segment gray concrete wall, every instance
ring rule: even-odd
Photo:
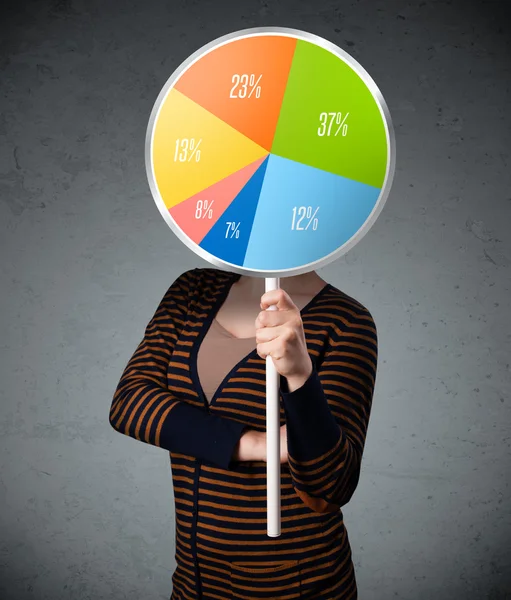
[[[113,390],[151,315],[172,279],[188,268],[209,265],[182,245],[163,221],[150,194],[144,167],[144,137],[152,105],[171,72],[192,52],[217,36],[249,26],[280,25],[309,30],[345,48],[371,73],[389,105],[396,130],[398,157],[395,183],[382,215],[364,239],[345,256],[318,272],[370,308],[378,326],[380,363],[360,485],[345,513],[362,600],[474,600],[511,598],[511,418],[510,389],[511,61],[508,3],[424,2],[202,1],[170,2],[129,0],[122,2],[62,0],[54,2],[3,2],[0,23],[0,242],[1,246],[0,345],[0,597],[4,600],[169,598],[174,564],[174,512],[168,453],[115,433],[107,420]]]

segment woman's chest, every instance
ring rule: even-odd
[[[261,311],[259,303],[254,301],[247,301],[246,299],[233,297],[227,299],[218,311],[215,317],[216,321],[228,332],[235,338],[256,338],[256,320]],[[292,301],[300,312],[315,296],[310,294],[293,295]]]
[[[168,368],[167,381],[169,390],[180,399],[201,407],[209,407],[214,412],[264,429],[266,410],[266,361],[257,354],[256,326],[255,321],[261,310],[258,298],[247,301],[225,291],[221,294],[208,297],[202,294],[196,298],[178,334]],[[301,312],[305,335],[309,353],[316,363],[321,356],[327,333],[317,318],[323,310],[311,293],[292,296],[293,303]],[[207,395],[201,384],[203,380],[207,389]]]

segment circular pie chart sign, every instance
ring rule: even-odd
[[[193,251],[209,262],[233,272],[271,277],[303,273],[325,265],[349,250],[365,235],[381,211],[390,190],[395,168],[395,138],[389,110],[376,84],[362,66],[342,49],[314,34],[288,28],[264,27],[238,31],[217,39],[198,50],[176,69],[163,87],[152,110],[147,131],[145,153],[149,184],[158,209],[175,234]]]

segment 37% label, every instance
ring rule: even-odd
[[[344,115],[343,117],[341,112],[322,112],[319,117],[320,121],[320,125],[317,132],[318,136],[331,136],[332,127],[335,121],[337,127],[333,137],[338,135],[341,130],[342,130],[341,136],[346,137],[348,130],[348,123],[346,123],[349,112]]]

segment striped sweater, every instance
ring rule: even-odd
[[[197,349],[239,275],[214,268],[194,268],[180,275],[168,289],[147,326],[144,335],[121,376],[110,407],[110,424],[118,432],[169,451],[175,502],[176,528],[176,563],[171,600],[286,599],[347,600],[357,598],[357,587],[350,545],[341,509],[351,498],[357,486],[372,401],[377,365],[377,332],[371,313],[359,302],[328,283],[300,312],[314,370],[303,386],[289,394],[285,377],[280,378],[280,425],[287,424],[288,462],[281,465],[281,536],[276,538],[267,537],[265,461],[238,462],[232,459],[235,448],[245,428],[265,431],[266,362],[253,349],[228,372],[208,405],[197,374]]]

